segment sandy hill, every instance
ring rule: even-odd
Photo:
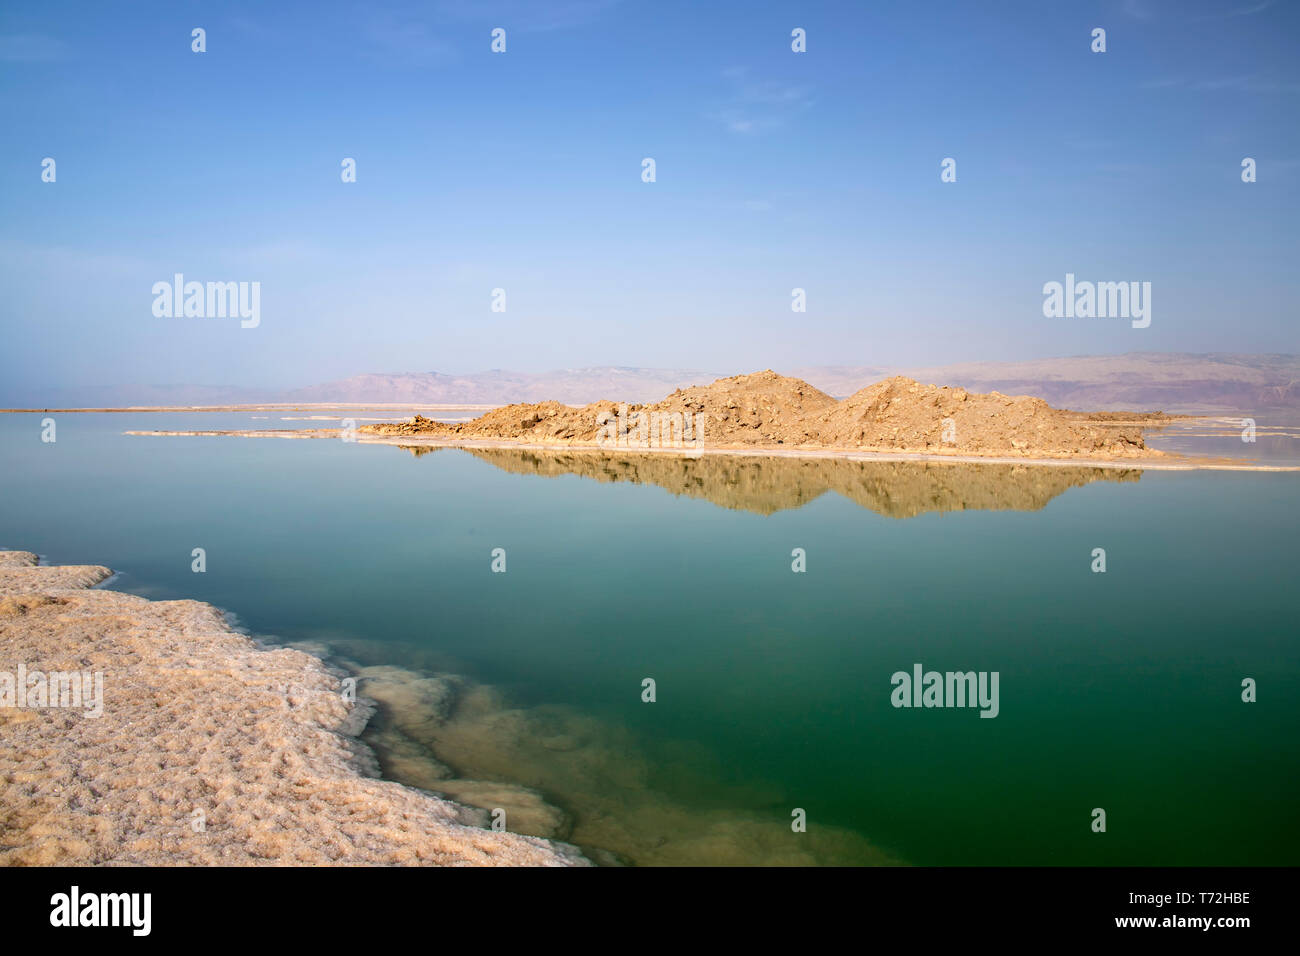
[[[964,389],[925,385],[898,375],[860,390],[818,416],[810,426],[822,444],[839,447],[900,448],[933,450],[948,447],[969,454],[1031,451],[1036,454],[1092,454],[1123,457],[1146,451],[1140,427],[1104,414],[1089,415],[1055,409],[1037,397],[971,393]]]
[[[602,401],[575,408],[555,401],[506,405],[466,423],[444,423],[417,416],[405,422],[363,426],[362,433],[472,440],[502,440],[561,445],[600,445],[603,423],[623,412],[629,420],[637,412],[687,418],[703,423],[705,447],[808,447],[959,454],[1123,458],[1158,454],[1146,449],[1141,429],[1169,421],[1164,414],[1082,413],[1055,409],[1039,398],[974,393],[961,389],[922,384],[902,376],[883,380],[839,401],[803,381],[767,370],[677,390],[660,402],[647,405]]]
[[[836,400],[802,380],[780,375],[770,370],[760,372],[720,379],[707,386],[696,386],[678,390],[663,400],[645,407],[650,412],[702,415],[705,421],[705,442],[711,444],[805,444],[817,439],[808,429],[808,422],[816,415],[836,406]]]

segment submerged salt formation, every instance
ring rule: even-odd
[[[292,649],[265,650],[231,628],[216,608],[196,601],[156,601],[91,587],[111,576],[104,567],[39,567],[32,553],[0,551],[0,810],[0,865],[154,864],[249,864],[570,865],[587,863],[574,847],[474,826],[482,814],[424,792],[377,779],[375,757],[356,737],[371,713],[369,705],[345,702],[339,678],[314,656]],[[102,679],[102,716],[56,692],[51,700],[17,701],[13,677],[21,666],[28,673],[98,674]]]
[[[901,861],[851,829],[823,822],[801,834],[791,831],[789,806],[780,787],[751,779],[731,784],[716,754],[690,740],[661,741],[671,756],[673,785],[713,795],[712,807],[682,800],[664,788],[660,764],[646,752],[645,742],[623,727],[567,706],[549,704],[520,708],[498,689],[455,674],[420,671],[385,664],[364,666],[354,661],[347,664],[359,678],[361,691],[378,702],[380,712],[364,734],[379,754],[386,775],[481,808],[503,808],[512,830],[573,841],[599,863],[649,865],[899,865]]]

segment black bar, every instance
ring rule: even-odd
[[[28,939],[89,941],[238,943],[355,946],[467,933],[495,951],[506,939],[604,939],[610,943],[689,932],[703,920],[715,932],[734,935],[735,941],[788,931],[810,934],[809,943],[845,932],[862,941],[912,936],[921,946],[948,939],[984,944],[1035,940],[1124,939],[1176,947],[1202,940],[1221,944],[1283,932],[1289,925],[1294,869],[1106,868],[650,869],[507,870],[266,867],[241,869],[155,868],[41,868],[0,870],[6,944]],[[137,936],[125,914],[117,927],[52,926],[57,893],[70,897],[76,885],[82,905],[89,894],[149,894],[149,934]],[[1119,922],[1150,920],[1148,926]]]

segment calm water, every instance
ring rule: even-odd
[[[606,849],[631,862],[781,862],[803,852],[824,863],[894,860],[916,864],[1299,864],[1300,590],[1296,585],[1300,474],[1148,473],[731,461],[613,463],[596,457],[438,451],[418,456],[400,448],[327,441],[123,437],[125,428],[291,427],[238,415],[60,415],[55,444],[40,443],[40,415],[0,415],[0,546],[38,551],[53,563],[105,563],[121,573],[112,586],[158,599],[199,598],[234,612],[249,630],[282,641],[316,640],[356,662],[460,674],[492,689],[502,709],[494,725],[517,735],[509,750],[452,740],[439,756],[461,774],[526,784],[569,812],[574,842]],[[894,709],[889,677],[918,663],[927,669],[999,672],[1000,716],[981,720],[976,709]],[[508,573],[491,573],[491,549],[506,548]],[[792,809],[807,810],[808,833],[790,833]],[[207,573],[190,572],[192,548],[207,549]],[[1242,678],[1258,681],[1258,703],[1241,702]],[[806,549],[807,573],[791,573],[792,548]],[[1107,573],[1091,573],[1092,549],[1106,549]],[[1094,807],[1107,810],[1107,833],[1090,831]],[[657,681],[657,702],[641,702],[642,678]]]

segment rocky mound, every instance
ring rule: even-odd
[[[358,428],[361,433],[385,435],[514,440],[537,442],[596,442],[600,429],[598,416],[602,410],[617,415],[618,406],[611,402],[603,402],[578,408],[563,405],[557,402],[545,402],[536,404],[518,403],[495,409],[469,422],[442,423],[417,415],[405,422],[368,425]]]
[[[709,385],[679,389],[660,402],[651,404],[619,403],[607,400],[575,408],[555,402],[507,405],[464,423],[440,423],[417,415],[407,422],[363,426],[359,432],[386,435],[417,435],[488,439],[513,439],[541,442],[597,443],[603,422],[622,414],[628,418],[637,413],[698,416],[705,424],[705,441],[711,444],[801,444],[810,438],[804,423],[808,416],[835,407],[836,400],[806,383],[768,370],[719,380]]]
[[[971,393],[964,389],[924,385],[904,377],[893,377],[858,391],[818,418],[812,426],[820,444],[871,449],[946,450],[970,454],[1028,453],[1051,456],[1077,454],[1127,458],[1146,451],[1140,428],[1127,419],[1111,415],[1089,416],[1051,408],[1042,398]]]
[[[1141,429],[1169,422],[1169,416],[1154,414],[1088,414],[1055,409],[1041,399],[927,385],[902,377],[888,378],[839,401],[803,381],[767,370],[677,390],[660,402],[642,405],[603,401],[576,408],[553,402],[508,405],[464,423],[440,423],[418,416],[406,422],[363,426],[359,431],[366,434],[476,440],[503,440],[562,445],[595,445],[607,442],[608,432],[600,423],[620,417],[635,437],[637,412],[647,421],[684,421],[688,429],[703,427],[703,447],[808,447],[871,451],[1033,457],[1077,457],[1124,458],[1160,455],[1145,446]],[[651,424],[651,448],[658,435]]]
[[[817,414],[826,412],[836,406],[836,400],[800,379],[782,376],[770,370],[720,379],[709,385],[681,389],[659,402],[646,407],[652,412],[700,415],[705,421],[705,441],[709,444],[803,444],[816,441],[816,436],[809,431],[809,423]]]

